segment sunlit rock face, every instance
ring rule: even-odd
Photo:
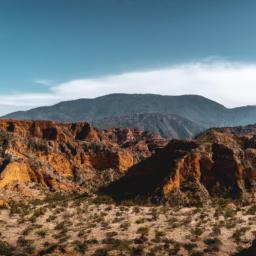
[[[59,123],[51,121],[30,121],[0,120],[0,183],[1,197],[5,198],[32,197],[38,197],[42,191],[92,191],[98,187],[110,182],[123,175],[128,168],[150,156],[153,152],[167,144],[167,140],[163,140],[160,136],[155,135],[134,129],[120,129],[98,130],[91,125],[85,122],[75,123]]]
[[[148,200],[152,202],[157,202],[166,201],[172,204],[179,203],[187,204],[202,203],[207,202],[213,196],[225,196],[234,197],[243,196],[247,194],[253,193],[256,187],[256,156],[255,131],[255,126],[248,127],[211,129],[200,135],[195,140],[189,141],[172,140],[168,145],[146,160],[131,167],[124,177],[110,185],[105,191],[111,195],[117,200],[126,200],[131,199]]]

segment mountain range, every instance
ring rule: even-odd
[[[154,134],[136,129],[120,128],[99,130],[87,122],[67,123],[59,123],[55,121],[25,121],[6,119],[0,121],[0,212],[1,226],[0,255],[147,255],[131,251],[139,244],[147,248],[161,248],[159,253],[152,255],[238,255],[255,256],[255,241],[251,246],[251,242],[255,237],[255,223],[252,221],[255,215],[256,167],[256,125],[221,128],[212,128],[202,133],[193,140],[166,140]],[[53,241],[63,247],[51,247],[44,241]],[[158,244],[163,242],[172,246],[171,250]],[[159,226],[165,235],[159,237]],[[198,250],[190,253],[191,245]],[[33,244],[33,254],[30,248],[26,244]],[[113,254],[105,254],[106,250],[116,252]],[[127,241],[127,234],[133,234]],[[185,247],[189,254],[183,254]],[[70,238],[69,234],[74,234],[74,238]],[[150,238],[149,233],[156,234]],[[180,244],[177,248],[172,244]],[[15,238],[10,240],[10,234]],[[226,241],[231,241],[228,247]],[[248,239],[244,239],[248,233]]]
[[[206,129],[212,127],[235,126],[251,124],[256,122],[256,106],[249,106],[234,108],[228,108],[216,102],[204,97],[196,95],[168,96],[149,94],[111,94],[91,99],[83,99],[61,102],[55,105],[35,108],[27,111],[20,111],[11,113],[1,118],[9,118],[29,120],[52,120],[64,122],[69,122],[86,121],[92,123],[97,127],[102,128],[122,127],[137,128],[157,133],[166,138],[189,139]]]

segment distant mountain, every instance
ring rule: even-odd
[[[121,122],[121,117],[126,116],[133,116],[137,114],[154,113],[158,113],[165,115],[174,114],[189,120],[194,123],[203,128],[227,126],[236,126],[256,123],[256,106],[251,106],[229,109],[218,103],[201,96],[195,95],[169,96],[165,96],[150,94],[112,94],[92,99],[81,99],[70,101],[62,102],[52,106],[41,107],[25,111],[14,112],[3,117],[6,118],[24,119],[41,120],[50,120],[74,122],[85,120],[102,126],[111,127],[106,124],[107,119],[114,125],[120,123],[120,125],[126,123],[126,120]],[[151,121],[156,124],[156,120],[162,120],[156,126],[149,130],[155,131],[160,129],[165,121],[154,114]],[[145,123],[141,122],[136,116],[135,119],[140,123],[135,125],[148,129],[149,125],[148,116]],[[173,124],[169,126],[170,118],[165,117],[165,120],[168,120],[168,126],[172,127],[176,126],[177,120],[173,120]],[[104,119],[104,125],[99,123],[100,119]],[[129,125],[135,122],[129,121]],[[115,122],[112,120],[120,120]],[[159,133],[164,135],[164,132]]]
[[[121,128],[137,128],[141,130],[150,131],[160,135],[164,138],[188,139],[192,139],[196,135],[204,130],[204,128],[193,122],[177,115],[166,114],[154,113],[143,113],[141,114],[132,114],[124,116],[119,116],[107,117],[93,121],[93,125],[101,129],[106,129],[114,127]]]
[[[62,102],[52,106],[35,108],[28,111],[23,111],[15,112],[5,116],[9,118],[23,119],[42,120],[71,121],[73,122],[85,120],[89,122],[106,117],[119,116],[142,113],[150,113],[175,114],[196,122],[209,126],[215,125],[218,118],[226,111],[225,107],[215,102],[203,97],[194,95],[174,96],[165,96],[150,94],[112,94],[92,99],[81,99],[70,101]]]

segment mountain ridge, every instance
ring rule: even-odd
[[[146,113],[157,112],[164,114],[175,114],[180,115],[177,113],[177,106],[182,108],[178,112],[182,112],[185,103],[186,110],[190,105],[194,106],[193,112],[203,111],[200,108],[203,103],[205,107],[210,104],[214,107],[224,110],[226,108],[222,105],[199,95],[187,95],[173,96],[153,94],[108,94],[108,95],[97,97],[93,99],[82,99],[60,102],[51,106],[39,107],[25,111],[20,111],[11,113],[4,116],[6,118],[10,117],[30,119],[40,119],[59,118],[57,121],[82,121],[86,115],[86,120],[90,122],[97,114],[97,119],[104,117],[115,116],[119,116],[122,114]],[[64,109],[66,112],[64,116],[55,117],[54,114],[49,114],[49,110],[54,111],[55,109],[59,111]],[[72,112],[73,107],[77,110],[83,111],[83,115],[81,116],[68,116],[69,112]],[[37,117],[38,111],[46,111],[43,113],[46,118]],[[185,113],[183,113],[182,117],[186,118]],[[95,112],[91,112],[96,108],[97,108]],[[84,109],[88,112],[84,114]],[[122,108],[118,107],[121,103]],[[203,122],[205,120],[197,120]],[[198,108],[195,111],[194,107]],[[83,110],[80,110],[82,106]]]
[[[256,106],[248,106],[232,108],[227,108],[223,105],[212,100],[199,95],[187,95],[173,96],[153,94],[125,94],[117,93],[98,97],[93,99],[80,99],[61,102],[51,106],[40,107],[25,111],[14,112],[4,116],[1,118],[9,118],[29,120],[52,120],[62,122],[71,122],[86,121],[90,123],[96,123],[100,128],[104,128],[100,120],[109,128],[112,121],[113,129],[119,122],[113,122],[113,119],[119,120],[123,117],[130,116],[130,119],[136,115],[146,114],[147,115],[152,114],[152,124],[148,130],[149,124],[138,120],[141,127],[152,132],[156,132],[163,124],[155,114],[166,115],[165,118],[169,122],[164,132],[157,133],[163,135],[175,126],[175,121],[171,122],[167,115],[173,115],[180,116],[180,120],[186,119],[198,126],[200,130],[205,130],[211,127],[218,127],[233,126],[248,125],[256,122]],[[182,137],[169,136],[168,138],[188,139],[192,136]],[[180,128],[177,126],[173,134],[178,134]],[[132,128],[136,128],[137,123],[133,122]],[[111,123],[106,124],[107,117]],[[189,126],[185,129],[189,129]]]

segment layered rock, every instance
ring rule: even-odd
[[[122,175],[127,169],[142,160],[148,157],[157,149],[166,145],[167,141],[162,139],[158,136],[145,132],[134,129],[118,129],[104,130],[100,131],[89,124],[84,122],[76,123],[65,123],[63,124],[51,121],[26,121],[0,120],[0,188],[2,197],[12,198],[21,195],[24,197],[38,196],[38,191],[46,190],[79,191],[90,191],[94,189],[98,186],[111,181]]]
[[[212,129],[202,134],[192,141],[185,141],[173,140],[164,148],[144,161],[131,167],[124,177],[110,185],[105,191],[113,196],[116,200],[141,199],[143,200],[148,199],[154,202],[164,201],[168,201],[173,204],[176,203],[191,204],[201,202],[205,202],[212,196],[218,195],[235,197],[236,196],[243,195],[256,189],[256,147],[254,134],[251,125],[249,134],[247,131],[249,127],[240,127],[238,132],[234,129]]]

